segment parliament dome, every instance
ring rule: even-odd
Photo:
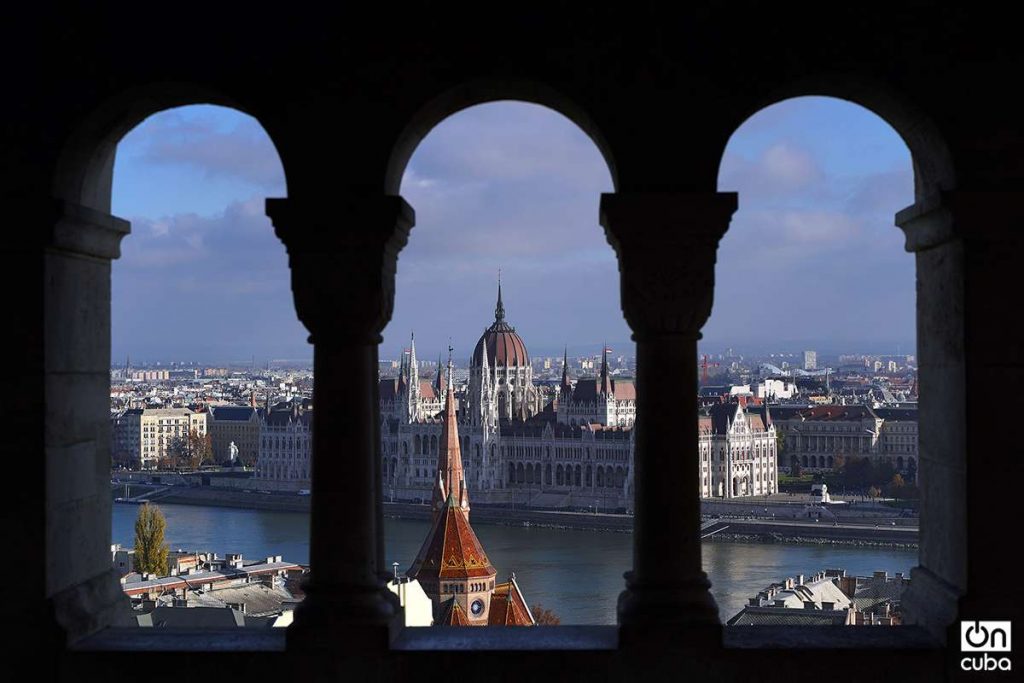
[[[492,368],[496,366],[515,367],[529,367],[529,357],[524,342],[512,326],[505,322],[505,315],[501,293],[501,288],[499,283],[498,292],[498,299],[495,312],[495,321],[482,335],[475,348],[472,358],[472,367],[480,367],[483,363],[483,354],[486,348],[488,366]]]

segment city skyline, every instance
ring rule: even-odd
[[[469,350],[492,318],[497,276],[500,267],[509,322],[530,339],[538,355],[559,355],[564,346],[581,349],[606,343],[631,355],[632,343],[619,307],[617,263],[597,221],[597,196],[612,189],[610,175],[595,145],[566,118],[539,106],[509,102],[481,105],[454,115],[437,126],[418,148],[406,172],[401,192],[417,210],[417,224],[399,258],[394,317],[385,331],[380,357],[397,357],[414,330],[426,355],[453,343]],[[902,234],[892,224],[892,213],[913,200],[909,154],[889,126],[856,105],[823,98],[800,98],[765,109],[740,126],[723,157],[719,186],[740,192],[740,207],[719,249],[715,306],[701,348],[757,348],[764,338],[773,348],[817,348],[821,353],[914,351],[914,260],[902,250]],[[113,358],[185,358],[214,362],[246,357],[296,359],[311,357],[306,332],[294,316],[285,252],[262,211],[262,197],[287,194],[275,150],[255,120],[227,109],[202,106],[177,109],[150,118],[120,144],[114,182],[114,212],[134,222],[113,272]],[[438,307],[441,298],[457,301],[458,306]]]

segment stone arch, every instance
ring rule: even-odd
[[[549,462],[545,467],[545,485],[552,485],[553,482],[552,477],[552,466]]]
[[[524,467],[522,463],[518,463],[516,466],[516,483],[521,484],[525,482],[525,476]]]
[[[924,112],[880,82],[851,78],[834,74],[820,73],[792,83],[783,84],[748,101],[747,105],[738,109],[721,150],[720,160],[724,158],[726,143],[748,120],[767,108],[801,97],[825,97],[844,101],[867,110],[882,120],[899,135],[910,152],[914,170],[915,197],[917,201],[956,187],[956,173],[949,147],[937,124]]]
[[[585,487],[592,487],[594,479],[592,466],[588,464],[585,469],[584,482]]]
[[[384,192],[390,194],[398,194],[404,172],[417,147],[438,124],[456,113],[475,106],[504,101],[514,101],[542,106],[568,119],[589,137],[602,156],[611,176],[613,187],[618,189],[618,178],[616,163],[609,144],[596,123],[584,109],[565,94],[538,81],[485,79],[479,79],[461,83],[422,102],[418,110],[408,115],[407,122],[392,145],[384,176]]]
[[[275,140],[276,130],[269,118],[236,97],[207,84],[195,83],[164,83],[148,84],[123,90],[110,96],[84,117],[80,126],[72,132],[62,149],[56,165],[52,190],[55,197],[106,214],[110,214],[114,164],[117,145],[134,128],[153,115],[181,107],[195,105],[211,105],[232,109],[255,119],[269,138],[284,172],[285,186],[288,186],[288,167],[282,154],[284,147]]]
[[[580,465],[576,465],[574,472],[574,485],[579,488],[582,484],[582,470]]]
[[[604,466],[598,466],[596,474],[596,487],[604,487]]]
[[[430,435],[430,450],[428,455],[438,455],[438,440],[436,435]]]
[[[509,461],[508,483],[515,483],[515,464]]]
[[[419,455],[422,451],[422,447],[421,438],[418,434],[414,436],[414,454]]]

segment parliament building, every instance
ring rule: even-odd
[[[468,386],[457,396],[459,431],[466,476],[481,503],[542,508],[632,511],[634,430],[637,413],[635,380],[611,378],[605,352],[598,376],[570,380],[566,356],[560,385],[549,395],[533,382],[533,371],[525,342],[507,320],[499,284],[494,320],[477,342],[471,360]],[[379,380],[382,469],[385,500],[426,501],[430,496],[445,423],[440,416],[448,390],[440,364],[433,380],[420,379],[414,337],[395,377]],[[775,432],[767,406],[755,409],[732,403],[713,406],[698,417],[699,437],[700,496],[728,498],[777,492],[777,449]]]

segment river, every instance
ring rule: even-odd
[[[556,613],[564,624],[614,624],[616,599],[624,586],[623,573],[631,567],[633,534],[474,524],[474,529],[503,581],[512,570],[530,605],[540,604]],[[789,576],[812,573],[827,568],[844,568],[849,574],[867,575],[876,570],[908,572],[917,562],[917,551],[870,547],[722,542],[704,542],[703,561],[723,622],[738,612],[762,587]],[[303,565],[309,562],[309,514],[167,504],[159,506],[167,520],[166,540],[172,549],[241,553],[250,560],[275,555]],[[409,568],[429,528],[426,521],[385,519],[386,563],[398,562],[402,571]],[[128,548],[134,544],[134,521],[139,507],[135,505],[113,504],[112,541]]]

